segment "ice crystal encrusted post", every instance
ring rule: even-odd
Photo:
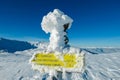
[[[50,33],[50,39],[49,37],[50,42],[48,47],[48,51],[59,51],[60,50],[67,45],[69,40],[67,36],[67,28],[68,30],[71,26],[73,21],[70,17],[66,15],[61,11],[58,9],[54,9],[54,11],[53,12],[49,12],[46,16],[44,16],[41,24],[42,28],[46,33]]]

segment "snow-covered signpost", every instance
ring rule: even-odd
[[[66,30],[70,28],[73,21],[70,17],[64,14],[64,13],[57,9],[53,10],[55,11],[49,13],[45,16],[43,18],[41,25],[42,25],[42,29],[47,33],[50,33],[50,39],[49,37],[50,43],[48,47],[48,51],[51,51],[62,50],[64,46],[65,47],[67,45],[68,41],[67,33]]]
[[[39,70],[41,72],[48,73],[49,75],[48,79],[54,80],[62,80],[64,78],[65,80],[72,80],[70,78],[70,77],[72,74],[64,74],[67,72],[68,73],[82,73],[84,65],[84,54],[80,53],[80,49],[68,46],[69,38],[68,40],[67,34],[67,30],[71,27],[73,20],[68,16],[64,14],[64,13],[57,9],[56,8],[53,12],[49,12],[46,16],[44,16],[41,24],[42,28],[46,33],[50,33],[50,39],[49,37],[50,42],[46,51],[47,52],[42,52],[36,53],[34,54],[30,61],[32,65],[33,69]],[[65,75],[68,76],[66,79],[65,78]]]

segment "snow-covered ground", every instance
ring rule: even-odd
[[[99,51],[98,48],[90,49],[91,48],[83,50],[86,53],[85,58],[85,72],[81,75],[77,73],[73,73],[74,77],[73,75],[72,80],[120,80],[120,55],[119,48],[111,48],[101,49],[102,52],[104,49],[104,52],[100,53],[100,49]],[[43,47],[44,48],[46,47],[42,45],[44,44],[41,44],[41,47],[36,49],[32,49],[23,51],[18,51],[14,53],[0,52],[0,80],[40,80],[42,74],[38,74],[40,73],[36,71],[33,71],[30,64],[29,65],[29,60],[34,52],[43,51]],[[91,53],[96,53],[96,52],[101,54],[93,54]],[[110,51],[111,51],[111,53],[107,53]]]
[[[113,52],[115,53],[111,53],[107,54],[109,53],[97,54],[86,54],[86,66],[85,77],[83,78],[87,78],[84,80],[120,80],[120,52]]]
[[[35,71],[31,68],[31,64],[29,64],[29,60],[32,56],[33,53],[34,55],[34,53],[39,51],[43,51],[42,48],[40,49],[33,49],[22,51],[17,51],[14,53],[2,52],[1,50],[0,55],[0,80],[38,80],[39,77],[39,80],[41,76],[39,75],[43,75],[38,73],[40,72],[36,71]]]

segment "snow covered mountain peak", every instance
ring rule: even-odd
[[[0,50],[3,50],[8,52],[12,52],[12,53],[17,51],[21,51],[29,49],[33,49],[37,47],[28,42],[24,41],[13,40],[2,38],[0,38]]]

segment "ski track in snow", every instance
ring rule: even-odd
[[[99,54],[90,54],[86,52],[85,63],[85,71],[82,75],[76,74],[75,73],[72,75],[76,75],[74,77],[74,80],[120,80],[120,52],[115,53]],[[18,52],[19,54],[0,53],[0,80],[41,80],[36,78],[39,78],[40,76],[40,75],[37,71],[33,71],[31,68],[31,65],[29,63],[29,59],[30,59],[32,55],[29,54],[34,54],[32,53],[36,50],[27,50],[29,51],[24,51]],[[38,76],[39,74],[39,77]]]

